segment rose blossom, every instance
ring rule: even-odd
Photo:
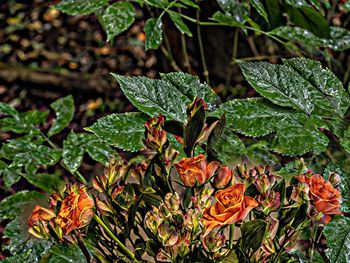
[[[218,163],[213,161],[208,164],[206,158],[203,154],[197,156],[192,158],[183,158],[179,163],[175,164],[175,166],[180,176],[183,183],[186,187],[193,187],[197,185],[202,185],[212,176],[219,165]]]
[[[48,236],[49,232],[48,225],[50,220],[57,216],[54,214],[53,210],[44,208],[38,205],[36,205],[31,214],[28,220],[29,229],[28,232],[38,238],[45,238]]]
[[[215,204],[205,210],[203,214],[202,221],[206,229],[204,236],[208,234],[213,228],[225,225],[232,224],[238,221],[243,220],[252,209],[258,206],[257,201],[251,197],[244,195],[245,189],[244,184],[235,184],[223,190],[216,191],[215,197],[217,201]]]

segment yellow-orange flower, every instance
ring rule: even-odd
[[[327,215],[336,214],[342,214],[339,208],[341,207],[339,200],[341,196],[338,190],[334,188],[330,182],[325,180],[322,176],[318,174],[313,174],[310,178],[307,174],[303,175],[297,177],[299,182],[307,184],[309,188],[309,197],[313,202],[315,206],[317,211],[321,212]]]
[[[253,208],[257,207],[258,205],[257,201],[251,197],[244,195],[245,189],[244,184],[235,184],[223,190],[217,191],[215,195],[217,202],[213,205],[205,210],[202,218],[202,222],[206,229],[205,235],[207,235],[213,228],[234,223],[243,220]]]
[[[56,219],[56,222],[60,227],[65,235],[69,234],[69,233],[75,229],[82,228],[88,225],[92,218],[94,211],[94,201],[92,197],[88,195],[86,191],[86,187],[82,186],[78,187],[73,185],[71,191],[65,198],[62,202],[61,208]]]
[[[29,233],[39,238],[44,238],[48,237],[49,231],[48,227],[49,221],[55,217],[56,216],[53,210],[44,208],[40,206],[36,205],[31,214],[28,220],[29,229]]]
[[[187,187],[193,187],[197,185],[202,185],[212,176],[219,165],[217,162],[210,162],[208,165],[206,158],[203,154],[197,156],[192,158],[183,158],[179,163],[175,164],[177,170],[183,183]]]

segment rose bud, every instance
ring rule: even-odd
[[[215,188],[219,189],[223,189],[224,188],[231,182],[233,174],[232,170],[227,166],[225,165],[220,165],[218,169],[217,168],[217,172],[215,175],[213,183]]]
[[[309,189],[309,197],[315,207],[317,211],[323,213],[327,215],[339,214],[341,215],[340,207],[341,207],[339,200],[341,196],[338,190],[334,188],[330,182],[325,180],[322,176],[318,174],[314,174],[309,177],[307,173],[303,175],[296,177],[302,183],[308,185]]]
[[[179,196],[176,192],[174,193],[168,193],[165,195],[164,202],[168,209],[172,212],[177,212],[175,211],[179,210],[180,204],[180,200]]]
[[[183,183],[187,187],[193,187],[201,185],[205,183],[209,178],[213,176],[214,173],[219,165],[217,162],[212,162],[208,164],[206,158],[203,154],[197,156],[192,158],[183,158],[179,163],[175,164],[177,170]]]
[[[329,174],[329,182],[334,186],[332,187],[337,187],[339,184],[341,180],[340,176],[338,176],[340,175],[334,172],[333,172]]]
[[[146,121],[145,126],[145,138],[143,141],[146,147],[152,150],[159,152],[161,152],[167,142],[166,132],[162,127],[164,123],[165,119],[165,117],[161,114],[157,117],[155,117]]]
[[[28,232],[34,236],[38,238],[43,238],[48,239],[49,237],[49,230],[48,226],[51,219],[52,220],[56,216],[53,210],[44,208],[40,206],[37,205],[32,212],[28,220],[29,229]]]
[[[208,234],[212,229],[218,227],[235,223],[244,219],[252,209],[258,206],[258,202],[254,198],[244,195],[245,189],[244,184],[236,184],[225,189],[217,191],[215,195],[217,202],[213,205],[205,210],[202,218],[202,222],[206,229],[204,236]]]
[[[173,246],[178,240],[178,234],[175,227],[169,221],[165,221],[161,223],[158,228],[158,237],[161,242],[162,242],[163,246]]]
[[[225,235],[221,235],[220,233],[216,232],[212,232],[208,235],[204,236],[201,237],[201,240],[204,250],[210,253],[216,253],[225,245],[226,241]]]
[[[56,221],[63,230],[64,235],[68,235],[73,230],[82,228],[88,225],[92,218],[94,211],[94,202],[93,198],[88,195],[86,191],[86,186],[81,186],[73,185],[70,190],[70,192],[62,202],[60,210],[57,216]]]
[[[265,169],[264,167],[260,166],[254,169],[254,170],[256,173],[254,184],[259,192],[261,193],[265,193],[273,186],[275,182],[275,178],[274,175],[271,174],[268,168]]]
[[[200,215],[200,210],[189,209],[187,213],[183,216],[184,218],[183,226],[192,233],[193,236],[197,235],[199,233],[200,227],[199,217]]]

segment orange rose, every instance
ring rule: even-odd
[[[30,216],[28,220],[29,229],[28,232],[38,238],[48,238],[49,234],[49,232],[48,225],[50,220],[56,216],[53,210],[44,208],[40,206],[36,205]]]
[[[183,158],[179,163],[175,164],[175,166],[180,176],[183,183],[186,187],[193,187],[197,185],[202,185],[213,175],[219,164],[216,162],[210,162],[208,165],[206,158],[203,154],[197,156],[192,158]]]
[[[244,195],[245,189],[244,184],[235,184],[223,190],[216,191],[215,197],[217,201],[215,204],[205,210],[203,214],[202,221],[206,229],[205,235],[207,235],[213,228],[221,226],[235,223],[235,222],[243,220],[252,209],[258,206],[257,201],[251,197]]]
[[[309,188],[309,197],[313,202],[318,212],[321,212],[327,215],[336,214],[343,214],[339,209],[341,205],[340,204],[339,200],[341,196],[338,190],[334,188],[330,182],[325,180],[322,176],[318,174],[313,174],[310,178],[307,174],[303,175],[297,177],[299,182],[307,184]]]
[[[93,198],[88,195],[86,191],[86,187],[73,185],[70,193],[65,198],[62,202],[61,208],[56,219],[56,223],[60,226],[65,236],[75,229],[80,228],[87,226],[92,218],[94,211],[94,202]]]

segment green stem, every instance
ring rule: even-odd
[[[196,12],[197,24],[197,34],[199,47],[203,70],[203,75],[205,78],[208,85],[210,85],[210,80],[206,62],[205,57],[204,51],[202,38],[201,34],[200,21],[200,12],[199,8]]]
[[[232,61],[234,61],[235,60],[237,56],[238,42],[238,37],[239,29],[237,28],[236,27],[233,41],[232,56]],[[233,65],[235,64],[231,64],[231,67],[229,67],[226,79],[226,87],[230,84],[232,75],[233,73]]]
[[[232,249],[233,248],[234,232],[235,224],[231,224],[230,226],[229,239],[229,249]]]
[[[93,218],[107,233],[120,247],[133,261],[134,262],[138,262],[135,257],[133,253],[119,240],[109,228],[102,220],[102,219],[95,214],[94,214]]]

